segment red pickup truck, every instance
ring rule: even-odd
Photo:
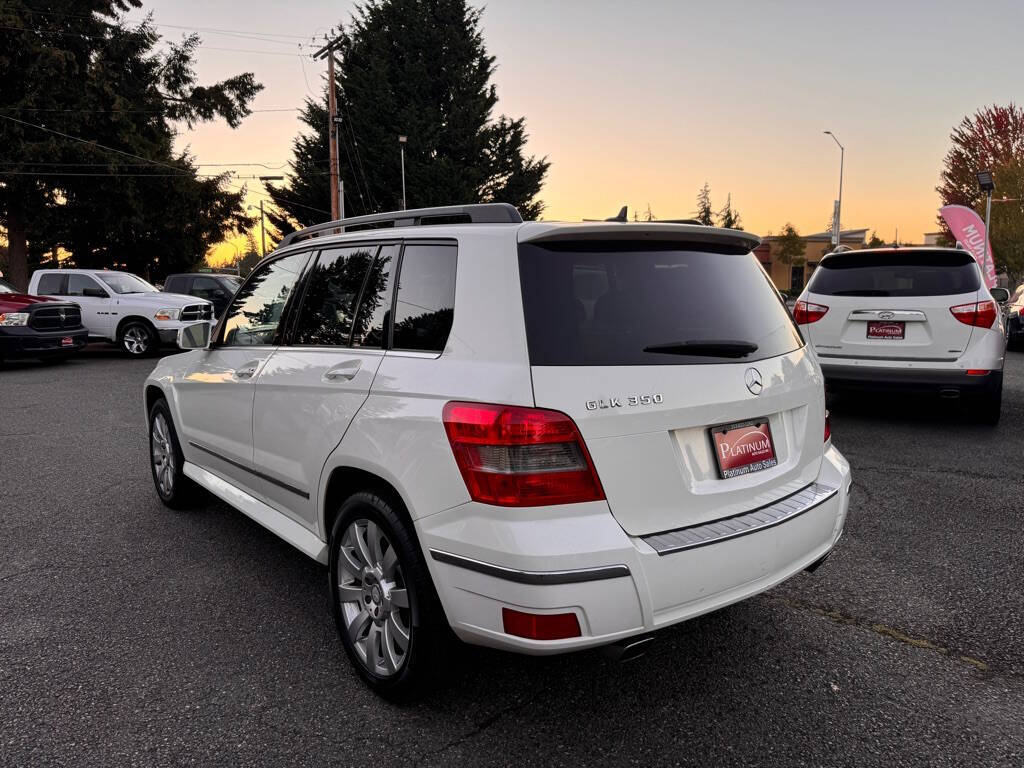
[[[82,324],[80,307],[75,303],[19,293],[12,285],[0,279],[0,360],[22,357],[32,357],[58,361],[63,360],[86,345],[88,338],[88,331]]]

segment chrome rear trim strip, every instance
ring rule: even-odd
[[[459,567],[516,583],[542,585],[575,583],[602,580],[630,576],[630,571],[626,565],[615,565],[581,569],[554,571],[525,571],[508,568],[438,550],[431,549],[430,554],[435,561]]]
[[[800,491],[766,506],[741,514],[697,525],[642,537],[643,541],[651,546],[661,556],[717,543],[747,535],[779,525],[801,515],[819,505],[838,493],[838,490],[815,482]]]

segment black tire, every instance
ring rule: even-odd
[[[1001,374],[998,383],[990,389],[975,396],[970,405],[972,419],[981,425],[994,426],[999,424],[1001,413],[1002,387],[1002,379]]]
[[[202,497],[202,489],[183,473],[184,459],[169,408],[165,399],[159,398],[152,407],[149,416],[149,460],[154,486],[159,497],[166,507],[176,510],[195,509]],[[162,420],[164,438],[170,460],[169,465],[158,465],[157,457],[160,451],[157,421]],[[161,469],[166,466],[167,474],[161,475]]]
[[[126,323],[120,330],[118,337],[118,342],[124,352],[133,357],[141,358],[155,353],[159,346],[159,339],[153,328],[145,322],[133,320]]]
[[[356,671],[369,687],[382,696],[398,703],[414,700],[437,685],[453,637],[433,586],[418,543],[403,515],[396,509],[395,502],[368,490],[349,497],[342,505],[330,535],[329,576],[332,611],[344,649]],[[345,545],[347,532],[354,528],[366,533],[366,522],[375,524],[383,535],[379,549],[386,555],[393,548],[398,563],[391,572],[396,581],[375,580],[369,575],[357,581],[349,580],[354,564],[368,570],[358,551]],[[400,630],[391,631],[391,627],[404,625],[409,631],[406,647],[400,665],[383,659],[390,642],[391,655],[401,652],[399,643],[392,641],[400,636]],[[396,624],[391,624],[390,613],[403,614],[391,604],[387,595],[395,596],[403,588],[407,597],[406,613],[395,618]],[[374,583],[392,585],[383,599],[387,604],[370,602]],[[385,649],[374,654],[381,662],[373,665],[368,659],[370,646]],[[343,600],[342,581],[349,592],[344,596],[350,598],[360,589],[365,597]],[[390,664],[398,670],[388,674],[378,672]],[[374,609],[385,615],[382,622],[372,614]],[[365,632],[357,630],[365,624]],[[386,594],[382,585],[379,594]]]

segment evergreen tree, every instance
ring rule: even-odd
[[[724,228],[742,230],[741,217],[738,211],[733,208],[731,204],[731,192],[727,196],[727,201],[724,207],[718,213],[718,226]]]
[[[339,125],[339,171],[344,184],[346,216],[400,209],[402,196],[398,135],[409,136],[404,152],[408,208],[491,201],[513,203],[527,220],[539,217],[544,204],[537,199],[550,163],[525,154],[526,131],[524,118],[492,117],[498,98],[492,79],[496,60],[487,53],[480,26],[480,10],[469,8],[464,0],[370,0],[358,7],[340,37],[336,75]],[[326,220],[330,211],[328,121],[326,92],[322,99],[307,99],[301,118],[309,130],[295,138],[287,183],[270,191],[280,212],[270,220],[281,231]]]
[[[191,125],[220,117],[235,128],[248,113],[248,104],[261,87],[249,72],[206,87],[198,86],[192,66],[198,38],[192,35],[158,53],[159,38],[151,21],[130,25],[118,15],[141,7],[141,0],[56,0],[47,3],[45,12],[20,0],[9,0],[0,10],[0,146],[11,163],[0,170],[0,224],[8,230],[10,280],[22,288],[27,285],[29,265],[60,249],[70,252],[73,265],[88,267],[120,266],[155,278],[201,261],[208,247],[232,229],[247,225],[241,191],[225,189],[226,177],[202,178],[191,156],[174,152],[175,122]]]
[[[695,217],[702,224],[713,227],[714,223],[709,184],[706,181],[704,185],[697,195],[697,209]]]
[[[776,253],[780,261],[788,265],[799,265],[804,262],[805,242],[797,230],[791,223],[787,223],[776,238],[778,249]]]

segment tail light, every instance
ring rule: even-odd
[[[582,636],[577,616],[573,613],[547,614],[530,614],[507,608],[502,608],[503,629],[507,634],[536,640],[552,640],[563,639]]]
[[[795,305],[793,313],[795,321],[799,325],[814,323],[823,318],[828,311],[829,306],[809,302],[802,300],[798,300]]]
[[[578,429],[570,417],[557,411],[512,406],[450,401],[444,408],[443,421],[457,463],[471,497],[476,501],[503,506],[534,506],[602,500],[605,496],[595,469]]]
[[[832,431],[831,428],[830,413],[826,408],[825,412],[824,427],[824,435],[823,442],[827,442],[830,440]]]
[[[994,301],[990,300],[950,307],[950,311],[957,320],[964,324],[984,328],[991,328],[995,322],[997,314],[997,309]]]

